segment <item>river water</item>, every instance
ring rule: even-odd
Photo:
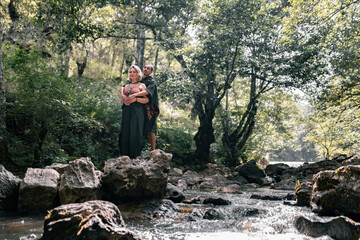
[[[266,189],[257,189],[241,194],[219,194],[214,192],[202,191],[189,191],[185,192],[187,198],[198,197],[221,197],[231,201],[231,205],[223,206],[219,206],[196,204],[187,204],[181,203],[175,205],[183,210],[181,214],[177,213],[176,216],[160,218],[156,220],[138,220],[133,217],[128,217],[127,210],[120,207],[128,228],[133,231],[149,240],[218,240],[222,239],[227,240],[236,239],[273,240],[309,240],[313,238],[301,234],[294,228],[294,222],[295,216],[303,216],[316,221],[327,221],[332,218],[320,217],[311,212],[309,208],[294,206],[287,204],[283,201],[263,200],[250,198],[252,194],[273,195],[275,194],[286,195],[289,191],[282,191]],[[21,236],[26,236],[30,234],[34,234],[40,237],[42,233],[43,225],[43,216],[22,216],[15,214],[2,212],[0,215],[0,239],[5,240],[19,240]],[[204,219],[199,213],[210,209],[218,213],[220,217],[216,220]],[[315,239],[320,240],[327,240],[332,238],[325,236]]]

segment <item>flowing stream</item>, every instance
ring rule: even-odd
[[[255,189],[250,192],[246,192],[242,194],[219,194],[214,192],[202,191],[185,191],[187,198],[198,197],[221,197],[231,201],[231,205],[223,206],[219,206],[196,204],[186,204],[182,203],[176,204],[182,211],[175,216],[171,217],[160,218],[156,220],[140,220],[130,216],[126,212],[132,210],[119,208],[123,214],[124,219],[128,228],[133,231],[149,240],[204,240],[221,239],[230,240],[234,239],[279,240],[305,240],[316,239],[301,234],[295,229],[294,224],[295,216],[302,216],[317,221],[327,221],[332,218],[320,217],[311,212],[308,208],[304,207],[292,206],[281,201],[253,199],[251,195],[255,193],[268,194],[285,194],[289,192],[285,191],[280,191],[265,189]],[[7,213],[0,213],[0,239],[7,240],[19,240],[21,236],[26,236],[30,234],[34,234],[40,237],[43,229],[43,216],[29,216],[23,217],[15,214]],[[204,211],[209,211],[216,214],[216,220],[204,219],[203,215]],[[327,236],[316,238],[318,240],[324,240],[333,239]]]

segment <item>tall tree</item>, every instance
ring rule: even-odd
[[[182,51],[176,50],[174,55],[194,83],[193,97],[194,101],[194,112],[199,116],[200,126],[195,137],[197,147],[196,154],[199,160],[205,163],[211,161],[210,152],[210,146],[214,141],[213,119],[216,111],[236,77],[247,79],[250,90],[247,106],[241,117],[234,121],[227,119],[232,124],[224,125],[223,143],[227,153],[228,165],[233,166],[237,164],[255,125],[259,98],[263,94],[275,87],[300,85],[314,79],[314,73],[318,70],[320,65],[315,64],[319,52],[313,45],[314,38],[303,40],[299,46],[282,44],[280,31],[282,23],[283,9],[287,6],[270,1],[259,0],[251,1],[207,1],[202,3],[196,23],[198,27],[194,29],[196,36],[194,42],[198,46],[194,47],[186,46]]]
[[[5,85],[5,81],[4,76],[2,51],[3,33],[3,24],[0,24],[0,128],[1,138],[3,138],[5,132],[6,126],[6,109],[5,104],[6,104]],[[3,140],[1,139],[0,139],[1,142]]]
[[[5,82],[4,76],[2,50],[3,29],[3,25],[4,24],[0,23],[0,146],[0,161],[2,164],[5,160],[7,153],[7,144],[5,136],[6,130],[6,107]]]

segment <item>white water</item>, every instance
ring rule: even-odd
[[[254,199],[250,199],[251,193],[243,194],[222,194],[221,197],[229,200],[233,203],[228,206],[219,206],[191,205],[199,210],[210,208],[214,208],[225,216],[223,220],[210,220],[198,218],[194,221],[187,221],[183,218],[165,219],[145,223],[129,223],[128,227],[147,239],[154,240],[221,240],[242,239],[265,240],[306,240],[315,239],[304,235],[299,233],[294,226],[294,222],[295,216],[303,216],[316,221],[326,221],[332,218],[318,217],[307,208],[303,207],[285,205],[283,201],[275,201]],[[207,192],[190,191],[185,194],[192,196],[219,196],[218,194]],[[260,190],[267,191],[270,193],[285,194],[288,193],[284,191],[268,190]],[[326,236],[316,239],[319,240],[328,240],[333,238]],[[246,214],[254,210],[258,211],[258,214]],[[186,207],[185,203],[178,206]]]
[[[137,220],[125,219],[128,228],[147,240],[231,240],[235,239],[248,240],[310,240],[315,239],[304,235],[299,233],[294,226],[294,222],[295,216],[302,216],[315,221],[327,221],[332,218],[320,217],[311,212],[310,208],[286,205],[283,201],[278,201],[251,199],[252,193],[263,194],[281,194],[286,195],[290,191],[282,191],[266,189],[255,189],[254,192],[247,192],[243,194],[219,194],[214,192],[196,191],[189,191],[185,192],[188,198],[200,196],[203,198],[213,196],[221,197],[230,200],[233,204],[226,206],[217,206],[197,204],[176,204],[180,209],[189,209],[188,213],[178,213],[168,218],[163,218],[156,220]],[[5,240],[18,240],[22,236],[26,236],[34,232],[40,238],[43,228],[43,217],[39,216],[33,217],[23,217],[9,214],[3,215],[0,212],[0,239]],[[213,208],[224,216],[221,220],[208,220],[189,213],[194,209],[193,211],[204,211]],[[330,237],[324,236],[315,240],[330,240]],[[189,215],[196,216],[189,220]],[[127,212],[123,212],[124,218]]]
[[[282,163],[287,165],[291,167],[298,167],[302,165],[303,164],[305,163],[300,161],[299,162],[295,161],[271,161],[268,163],[272,165],[275,164]],[[309,163],[311,163],[310,161]]]

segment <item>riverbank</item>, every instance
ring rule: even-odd
[[[49,212],[66,211],[66,217],[77,219],[77,214],[84,215],[96,219],[103,219],[96,214],[105,214],[107,209],[115,212],[123,227],[133,235],[135,239],[142,238],[156,240],[174,240],[207,238],[214,239],[225,234],[232,237],[250,239],[286,239],[332,239],[330,236],[341,236],[333,239],[350,239],[347,236],[357,236],[360,232],[359,224],[337,216],[342,215],[358,218],[356,206],[351,208],[346,204],[359,203],[351,190],[360,183],[360,157],[319,161],[313,164],[305,163],[298,167],[292,167],[283,163],[270,164],[264,170],[254,162],[249,162],[232,169],[217,164],[208,164],[203,171],[197,172],[184,168],[169,168],[170,155],[160,151],[154,151],[145,159],[139,159],[132,161],[126,157],[111,159],[105,164],[104,172],[95,172],[89,159],[79,159],[63,166],[50,166],[51,172],[49,179],[61,180],[63,186],[72,179],[90,179],[87,174],[94,180],[93,191],[106,194],[95,195],[87,192],[88,181],[76,183],[77,192],[73,191],[62,200],[70,201],[70,204],[63,203]],[[29,240],[40,239],[45,224],[57,224],[58,217],[62,215],[49,213],[46,217],[47,221],[43,221],[45,215],[30,215],[22,216],[17,213],[6,212],[0,219],[0,239],[11,240],[34,234]],[[321,199],[323,189],[329,192],[336,192],[339,186],[346,191],[345,201]],[[79,196],[106,197],[117,201],[116,206],[103,199],[85,200],[77,204],[73,204]],[[323,226],[333,229],[335,223],[337,231],[325,232],[312,227]],[[32,169],[28,172],[49,172],[49,168],[44,169]],[[37,179],[40,175],[32,174],[19,181],[24,182],[26,178]],[[327,177],[331,185],[320,185]],[[314,206],[323,211],[321,215],[314,211]],[[28,208],[32,202],[28,200],[24,206]],[[40,197],[43,192],[37,191],[36,197]],[[106,208],[97,213],[91,210]],[[18,178],[11,177],[15,183],[19,182]],[[58,189],[60,184],[55,184],[53,188]],[[328,211],[335,208],[338,213]],[[159,177],[161,172],[161,180],[153,177]],[[144,184],[145,178],[150,180]],[[335,179],[345,179],[339,182]],[[109,185],[104,189],[104,183]],[[86,168],[78,166],[91,166]],[[330,220],[335,220],[328,225]],[[86,191],[82,191],[83,186]],[[75,229],[75,234],[79,231]]]

